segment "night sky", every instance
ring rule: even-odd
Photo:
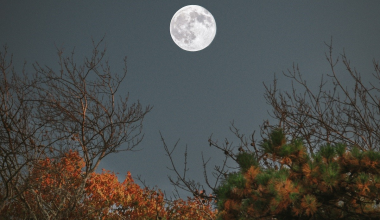
[[[128,170],[135,176],[140,175],[149,186],[156,186],[170,194],[173,188],[168,181],[167,175],[175,176],[166,167],[171,166],[160,139],[159,130],[170,147],[180,138],[175,161],[180,169],[183,165],[183,155],[186,144],[188,148],[189,177],[203,183],[201,152],[211,160],[209,167],[222,162],[223,153],[208,146],[208,139],[211,134],[222,143],[227,138],[237,143],[229,129],[231,121],[246,134],[258,129],[263,120],[269,119],[270,106],[265,103],[263,83],[270,84],[276,72],[281,90],[288,90],[292,83],[280,74],[297,63],[306,81],[316,87],[322,75],[326,75],[330,69],[324,53],[329,49],[323,44],[333,38],[334,55],[337,56],[344,51],[353,64],[366,80],[373,72],[372,60],[380,60],[380,1],[225,1],[218,0],[196,1],[84,1],[3,1],[0,5],[0,44],[8,46],[16,65],[16,71],[21,71],[23,62],[27,61],[26,71],[33,73],[32,64],[37,61],[58,70],[56,47],[63,48],[68,56],[75,46],[75,56],[80,64],[85,56],[90,56],[92,49],[91,39],[98,41],[105,36],[106,55],[114,73],[121,73],[123,66],[123,58],[127,55],[128,73],[119,94],[124,96],[129,92],[131,102],[138,100],[144,105],[152,105],[153,109],[145,118],[143,131],[146,135],[137,152],[125,152],[111,155],[104,159],[99,167],[119,173],[119,181],[123,181]],[[217,27],[216,36],[210,46],[198,52],[184,51],[175,44],[170,36],[169,25],[175,12],[186,5],[201,5],[214,15]],[[338,74],[344,82],[347,78],[343,66],[338,66]]]

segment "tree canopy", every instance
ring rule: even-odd
[[[374,151],[364,151],[355,147],[349,148],[344,144],[325,144],[313,155],[308,154],[302,140],[297,139],[289,142],[282,130],[276,129],[261,143],[261,147],[265,153],[261,165],[254,154],[241,151],[237,156],[237,161],[241,170],[234,173],[230,173],[216,191],[216,196],[218,200],[218,209],[223,219],[269,219],[273,218],[282,219],[378,219],[380,215],[379,197],[380,189],[380,152]],[[275,168],[269,168],[264,165],[269,162],[274,164]]]
[[[187,168],[186,151],[184,172],[180,172],[174,163],[173,154],[177,144],[171,150],[160,135],[177,179],[169,178],[174,186],[192,193],[187,199],[167,199],[159,189],[139,186],[128,172],[124,181],[119,182],[115,173],[105,170],[101,173],[95,173],[102,159],[111,154],[122,151],[132,151],[142,141],[142,121],[152,107],[144,107],[138,102],[129,104],[128,97],[117,99],[116,94],[121,83],[126,75],[126,59],[124,72],[120,75],[111,73],[108,63],[105,59],[105,50],[100,50],[101,42],[93,43],[93,53],[80,64],[75,63],[74,54],[65,58],[62,50],[58,50],[59,66],[58,70],[35,63],[33,75],[16,73],[6,47],[0,54],[0,218],[20,219],[224,219],[380,219],[380,154],[379,150],[380,138],[380,89],[376,83],[380,82],[380,65],[374,60],[373,80],[368,83],[363,82],[360,74],[352,66],[344,53],[340,56],[348,78],[352,80],[354,86],[350,90],[338,77],[336,67],[340,60],[332,58],[332,44],[327,44],[329,51],[326,55],[331,71],[326,80],[322,78],[317,90],[312,89],[303,78],[297,65],[284,74],[294,82],[291,91],[280,92],[276,77],[270,86],[266,85],[265,97],[272,110],[271,115],[275,123],[265,120],[260,128],[260,141],[255,140],[255,132],[246,138],[232,122],[231,130],[239,141],[238,146],[227,139],[223,142],[219,142],[210,136],[208,145],[221,151],[226,156],[221,165],[214,168],[213,179],[209,178],[207,171],[208,160],[202,157],[206,184],[212,193],[206,194],[204,186],[186,177]],[[236,162],[237,168],[228,167],[228,159]]]
[[[4,216],[14,219],[24,219],[32,216],[37,219],[46,219],[47,216],[54,219],[211,219],[215,218],[217,212],[212,207],[212,201],[208,199],[202,199],[194,197],[188,197],[187,200],[180,199],[172,200],[166,200],[163,193],[158,189],[141,188],[134,180],[129,172],[123,182],[119,182],[115,173],[104,170],[102,173],[92,173],[86,182],[83,194],[78,199],[75,206],[71,206],[73,197],[76,188],[80,186],[82,180],[83,170],[85,164],[78,152],[70,151],[62,157],[58,159],[53,159],[47,158],[38,162],[35,166],[31,168],[31,173],[29,181],[29,187],[34,190],[28,190],[21,196],[9,201],[0,212],[0,216]],[[43,203],[37,199],[42,198]]]
[[[58,69],[37,63],[33,64],[34,74],[29,73],[24,68],[22,73],[16,71],[11,57],[6,46],[0,53],[0,219],[164,219],[213,219],[218,211],[213,209],[211,200],[200,196],[190,197],[186,199],[167,199],[159,189],[146,187],[142,188],[135,182],[129,172],[124,181],[120,183],[115,174],[105,170],[101,173],[95,172],[104,158],[111,154],[123,151],[133,151],[142,140],[142,123],[145,116],[153,108],[149,106],[143,107],[139,102],[131,103],[127,97],[116,97],[117,92],[126,74],[126,59],[124,59],[124,70],[119,74],[113,73],[105,56],[106,49],[101,49],[102,41],[98,43],[93,42],[93,49],[91,55],[85,58],[82,64],[75,62],[74,53],[66,57],[62,50],[58,49]]]
[[[282,74],[291,80],[290,90],[280,90],[277,77],[270,86],[265,84],[264,96],[271,109],[269,116],[260,127],[258,141],[254,131],[250,136],[243,135],[233,122],[230,129],[237,139],[238,145],[228,137],[223,141],[215,140],[211,135],[208,141],[210,146],[220,150],[225,156],[223,162],[215,167],[211,179],[207,169],[208,160],[202,157],[206,184],[213,192],[212,198],[216,201],[220,219],[379,219],[379,186],[380,100],[379,92],[380,68],[378,62],[374,60],[372,78],[366,83],[357,69],[353,67],[344,53],[337,58],[333,56],[332,43],[327,43],[326,58],[331,71],[321,78],[320,84],[308,84],[297,65]],[[177,179],[172,179],[173,185],[191,192],[195,192],[204,186],[185,178],[186,172],[180,174],[173,161],[173,152],[176,147],[169,149],[164,142],[164,147],[172,163],[172,170],[177,174]],[[231,161],[236,163],[237,167],[231,166]]]

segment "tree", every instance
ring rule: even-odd
[[[41,126],[47,125],[45,121],[38,122],[33,116],[31,110],[35,107],[34,103],[27,102],[24,98],[31,90],[31,86],[23,83],[19,76],[15,72],[12,61],[12,55],[10,59],[6,46],[3,52],[0,52],[0,67],[1,71],[0,84],[0,162],[0,211],[10,201],[17,197],[21,196],[26,189],[26,173],[30,164],[42,157],[42,152],[46,150],[46,147],[35,141],[34,136],[37,136]]]
[[[272,86],[265,86],[266,90],[265,97],[267,101],[273,108],[272,114],[273,118],[279,121],[279,126],[289,135],[294,139],[301,138],[304,140],[309,152],[312,153],[320,144],[329,143],[344,143],[350,146],[355,146],[363,150],[379,150],[380,142],[380,107],[379,86],[375,84],[380,81],[380,67],[377,61],[373,60],[374,72],[372,74],[373,78],[369,83],[363,82],[360,74],[355,68],[351,67],[350,62],[344,53],[339,57],[335,59],[332,54],[332,43],[326,44],[329,49],[326,58],[331,69],[331,73],[327,75],[329,81],[322,78],[317,92],[313,92],[312,88],[306,82],[302,77],[298,66],[293,66],[293,70],[289,70],[284,75],[290,78],[294,84],[291,92],[279,92],[277,86],[277,80],[275,79]],[[345,76],[346,81],[351,80],[354,86],[352,88],[344,84],[342,80],[338,78],[336,67],[339,63],[340,58],[347,73]],[[295,86],[301,87],[303,91],[298,93]],[[272,129],[271,125],[265,128]],[[331,89],[325,88],[332,85]]]
[[[288,142],[282,130],[278,129],[272,131],[269,137],[262,142],[261,146],[265,154],[263,160],[264,164],[270,161],[280,167],[270,168],[260,164],[254,154],[241,152],[236,156],[240,168],[239,172],[231,173],[215,192],[218,199],[218,208],[223,219],[305,219],[378,219],[380,215],[379,197],[380,189],[380,152],[372,151],[363,151],[355,147],[348,150],[345,144],[323,145],[314,155],[309,156],[302,140],[294,140]]]
[[[377,161],[380,138],[380,106],[379,87],[375,84],[380,81],[380,68],[377,61],[373,61],[374,68],[373,79],[367,83],[363,81],[360,74],[352,66],[344,53],[335,60],[332,54],[332,43],[326,44],[329,52],[325,55],[332,72],[327,75],[327,80],[322,78],[317,90],[313,89],[303,78],[298,67],[294,65],[292,70],[282,73],[293,81],[291,91],[282,92],[278,89],[276,77],[270,86],[264,84],[266,89],[265,96],[267,102],[272,108],[271,116],[276,123],[271,124],[267,119],[260,127],[260,136],[263,141],[258,146],[254,131],[249,137],[240,133],[233,123],[230,129],[239,141],[239,145],[234,145],[227,138],[221,143],[209,136],[209,145],[216,148],[224,153],[225,159],[221,165],[215,167],[213,174],[215,181],[212,185],[206,167],[209,160],[203,160],[204,171],[206,184],[213,192],[212,198],[217,202],[221,216],[228,218],[266,218],[271,215],[279,215],[279,219],[294,218],[337,218],[342,216],[362,219],[378,217],[377,202],[378,195],[377,180],[378,168]],[[176,147],[169,149],[163,140],[166,152],[172,162],[172,168],[178,179],[171,179],[173,185],[193,193],[204,186],[186,178],[187,163],[183,173],[180,173],[173,162],[172,154]],[[320,181],[327,185],[331,199],[325,199],[313,191],[313,181]],[[353,84],[353,88],[349,89],[338,76],[337,69],[340,59],[347,72],[344,82],[349,79]],[[269,150],[268,145],[277,135],[272,136],[275,131],[280,131],[286,134],[287,139],[280,139],[283,143],[276,145],[276,149]],[[315,175],[321,175],[312,181],[306,177],[308,171],[301,171],[306,165],[320,168],[319,172],[309,171]],[[346,190],[337,184],[348,180],[344,179],[349,177],[351,186]],[[286,191],[272,189],[280,180],[286,187]],[[239,166],[237,170],[227,166],[227,160],[233,160]],[[251,191],[260,185],[260,195],[264,197],[260,199]],[[301,196],[296,198],[289,194],[285,202],[285,191],[294,193]],[[247,197],[255,198],[261,204],[252,205]],[[304,178],[306,182],[294,182],[294,175]],[[347,161],[358,163],[355,168],[350,166]],[[328,151],[332,159],[326,159],[326,151]],[[304,159],[296,162],[295,155]],[[297,163],[301,170],[291,167]],[[343,203],[343,207],[336,206],[336,202]],[[300,207],[309,211],[305,212],[299,211]],[[344,194],[349,192],[351,200]],[[324,174],[327,169],[331,174]],[[283,201],[281,205],[274,203]],[[328,177],[333,174],[340,176]],[[348,204],[356,200],[355,204]],[[244,163],[250,164],[247,168]],[[287,151],[281,153],[277,151]],[[374,197],[369,192],[374,193]],[[372,167],[370,171],[368,166]]]
[[[8,55],[6,46],[0,54],[0,68],[2,72],[0,81],[0,219],[149,219],[214,219],[217,211],[212,208],[212,200],[202,197],[189,197],[185,199],[168,200],[159,189],[146,187],[142,188],[135,182],[129,172],[123,182],[119,182],[115,174],[105,170],[101,173],[95,173],[101,160],[109,154],[124,151],[132,151],[142,140],[142,122],[146,114],[152,109],[148,106],[144,109],[140,103],[128,104],[128,97],[116,99],[118,89],[126,75],[126,59],[124,59],[124,70],[121,75],[112,74],[108,63],[105,59],[105,50],[100,50],[102,39],[98,44],[93,43],[92,55],[79,65],[75,61],[74,52],[68,57],[63,57],[63,50],[58,50],[59,66],[58,70],[37,63],[33,65],[36,74],[28,74],[24,67],[22,74],[18,74],[13,67],[12,56]]]
[[[124,70],[120,75],[112,73],[109,65],[105,58],[105,50],[100,50],[102,40],[98,43],[93,43],[92,55],[84,60],[83,64],[76,64],[73,51],[69,57],[64,57],[62,49],[58,50],[59,66],[58,70],[37,63],[33,65],[35,71],[34,75],[26,72],[25,65],[21,75],[15,71],[12,60],[12,56],[8,55],[6,46],[0,54],[1,83],[0,118],[0,210],[17,200],[20,204],[28,217],[34,219],[53,219],[66,218],[78,206],[83,195],[86,183],[97,168],[101,160],[109,154],[121,151],[131,151],[142,141],[142,121],[146,114],[152,109],[148,106],[143,108],[140,102],[129,104],[128,97],[117,99],[116,94],[127,72],[126,67],[126,59],[124,59]],[[37,167],[46,168],[47,164],[40,164],[48,158],[57,162],[71,150],[78,151],[83,159],[84,167],[84,172],[78,173],[79,177],[71,188],[63,191],[55,187],[49,188],[51,196],[46,196],[38,183],[34,185]],[[63,176],[58,182],[73,181]],[[53,195],[57,196],[55,202],[51,201]],[[35,207],[39,207],[40,212],[36,214]],[[32,204],[30,197],[36,202]]]
[[[180,199],[172,201],[168,201],[164,199],[164,195],[161,191],[156,189],[142,188],[135,183],[129,171],[124,181],[121,184],[114,173],[104,170],[102,173],[91,173],[85,184],[84,192],[79,199],[81,201],[75,205],[67,215],[63,216],[58,213],[54,213],[57,219],[211,219],[216,216],[216,211],[212,209],[210,200],[199,201],[194,198],[189,198],[185,200]],[[30,216],[30,209],[37,219],[44,219],[46,215],[51,215],[51,210],[45,207],[58,206],[62,206],[57,210],[65,210],[71,206],[71,201],[72,195],[76,193],[75,189],[80,186],[85,170],[85,162],[78,152],[70,151],[61,158],[57,159],[47,158],[38,162],[38,166],[32,167],[31,181],[29,183],[35,191],[27,191],[22,198],[20,197],[7,204],[0,213],[0,216],[7,216],[7,218],[23,219]],[[36,200],[35,193],[36,190],[43,200],[42,207],[40,201]],[[23,204],[28,204],[30,207],[26,210]],[[19,201],[23,199],[25,202]]]
[[[240,148],[246,150],[236,154],[232,154],[233,148],[226,149],[240,166],[240,171],[230,174],[216,191],[216,196],[219,200],[219,207],[225,211],[225,216],[234,215],[262,218],[274,215],[280,219],[308,218],[321,219],[341,218],[350,219],[379,219],[378,193],[379,187],[379,127],[380,103],[379,90],[374,81],[380,81],[380,71],[378,62],[374,61],[374,80],[367,84],[362,81],[360,74],[351,65],[344,52],[341,57],[345,68],[354,85],[354,89],[348,89],[338,77],[336,70],[339,59],[334,59],[332,55],[332,43],[328,44],[329,52],[326,56],[332,73],[326,76],[331,80],[332,90],[327,90],[328,82],[323,77],[316,93],[312,89],[303,79],[298,67],[294,65],[292,71],[283,74],[291,78],[294,84],[291,92],[278,92],[276,78],[272,86],[266,86],[265,98],[273,108],[272,115],[279,123],[271,126],[267,120],[261,127],[261,136],[263,140],[260,147],[256,148],[255,140],[251,137],[251,146],[236,132],[242,141]],[[285,133],[289,139],[290,145],[285,138]],[[304,88],[299,94],[297,88]],[[245,199],[247,195],[251,195],[250,199]],[[256,201],[250,203],[252,199]]]

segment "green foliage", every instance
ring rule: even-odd
[[[368,157],[370,159],[368,160],[375,161],[379,161],[380,159],[380,152],[369,151],[365,151],[367,152],[364,152],[364,156]]]
[[[275,146],[280,146],[284,144],[286,140],[285,134],[283,133],[282,129],[275,129],[271,132],[270,137],[271,143]]]
[[[321,178],[330,188],[336,185],[337,183],[337,181],[336,181],[340,174],[340,168],[338,163],[336,162],[331,162],[333,163],[323,164],[323,163],[319,165],[320,170]],[[327,159],[328,159],[328,157],[324,157]]]
[[[256,180],[258,184],[262,185],[266,185],[272,177],[273,175],[271,174],[275,171],[273,170],[266,170],[266,172],[261,173],[257,175]]]
[[[291,145],[285,145],[281,147],[278,152],[279,154],[277,155],[282,156],[288,156],[294,152],[294,147]]]
[[[242,152],[237,155],[237,158],[236,158],[242,172],[244,173],[252,166],[258,166],[258,163],[256,159],[254,154],[252,153]]]
[[[272,171],[272,179],[278,180],[281,181],[286,181],[287,177],[288,179],[289,173],[289,169],[281,169],[278,171]]]
[[[278,156],[285,157],[289,156],[297,151],[299,151],[303,149],[303,145],[302,140],[295,139],[291,144],[285,144],[280,146],[278,152]]]
[[[360,173],[359,174],[357,180],[361,183],[366,183],[368,181],[369,177],[366,173],[362,172]]]
[[[343,156],[343,155],[346,151],[346,145],[339,143],[334,146],[335,151],[338,155],[339,156]]]
[[[224,203],[231,195],[232,190],[235,188],[243,189],[245,186],[245,179],[242,173],[240,172],[236,172],[238,173],[232,173],[227,176],[229,177],[225,179],[215,192],[218,198],[217,205],[221,209]]]
[[[319,151],[319,153],[322,157],[328,159],[326,160],[330,161],[336,156],[336,152],[334,147],[328,144],[326,145],[321,147]]]
[[[299,200],[300,193],[299,195],[299,193],[295,193],[293,192],[289,194],[289,196],[292,202],[294,202],[298,200]]]
[[[321,146],[314,155],[308,155],[302,140],[286,141],[285,135],[280,129],[275,129],[261,145],[263,152],[272,155],[267,158],[271,160],[273,164],[281,165],[280,169],[269,166],[262,166],[251,153],[241,153],[237,155],[240,172],[231,174],[217,189],[217,198],[220,217],[226,219],[260,219],[264,216],[273,217],[280,219],[380,219],[380,207],[375,205],[374,201],[379,201],[380,189],[380,153],[373,151],[363,151],[356,147],[347,148],[345,144],[328,144]]]
[[[286,141],[286,138],[282,130],[280,129],[274,129],[271,134],[270,133],[269,139],[265,139],[262,143],[261,146],[264,150],[266,153],[270,153],[272,154],[276,152],[278,148],[279,147],[283,145]]]
[[[351,154],[356,158],[360,160],[363,158],[364,154],[358,147],[353,147],[351,151]]]

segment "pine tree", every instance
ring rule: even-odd
[[[362,151],[358,147],[341,144],[326,144],[320,147],[315,155],[309,155],[302,141],[298,139],[287,141],[286,136],[281,129],[274,129],[260,145],[265,154],[260,163],[253,153],[240,152],[236,157],[240,168],[238,172],[232,173],[227,176],[216,192],[221,219],[380,219],[379,197],[380,189],[380,153],[373,151]]]

